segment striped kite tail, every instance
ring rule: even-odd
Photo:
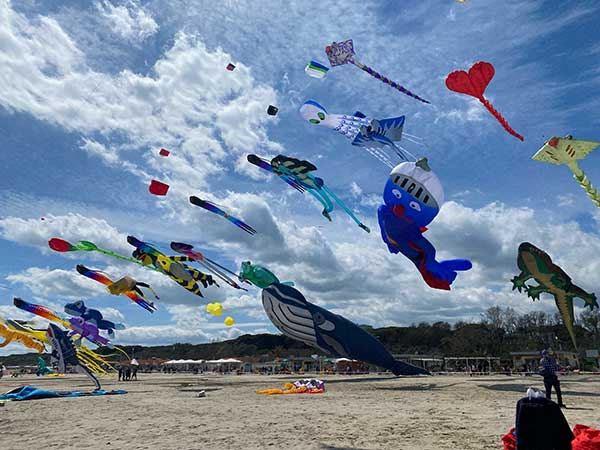
[[[356,62],[355,63],[357,66],[368,73],[375,78],[392,87],[396,89],[406,95],[416,99],[427,104],[431,103],[410,91],[404,87],[391,80],[374,70],[370,67],[360,63]]]
[[[594,203],[598,207],[600,207],[600,196],[595,188],[590,181],[585,173],[582,170],[579,175],[574,173],[574,177],[578,183],[586,192],[588,196]]]
[[[488,110],[497,120],[507,132],[522,141],[524,141],[524,137],[511,128],[507,121],[504,118],[491,104],[488,100],[483,97],[479,98],[479,99]]]

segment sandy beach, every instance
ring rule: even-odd
[[[502,449],[500,438],[513,425],[515,405],[528,386],[542,387],[540,377],[489,376],[485,377],[441,376],[418,378],[395,378],[384,376],[325,376],[327,393],[319,395],[264,396],[255,394],[255,390],[281,386],[285,381],[299,378],[294,376],[243,376],[140,374],[140,381],[118,383],[115,378],[105,378],[102,386],[107,389],[121,388],[129,391],[126,395],[91,398],[55,399],[6,403],[0,410],[0,449],[89,449],[266,449],[388,449],[439,450]],[[600,377],[571,376],[561,378],[566,403],[573,407],[564,412],[571,426],[579,423],[595,426],[600,425],[600,414],[597,407],[600,394]],[[89,384],[83,377],[74,375],[55,379],[31,377],[0,380],[0,391],[5,392],[23,384],[58,390],[87,389]],[[197,391],[206,389],[206,398],[197,398]]]

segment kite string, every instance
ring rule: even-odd
[[[504,118],[491,104],[488,100],[483,97],[479,97],[479,99],[488,110],[498,121],[508,133],[514,136],[524,142],[524,137],[511,128],[507,121]]]

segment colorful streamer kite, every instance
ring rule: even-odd
[[[49,247],[53,250],[61,253],[77,251],[94,251],[126,261],[134,263],[139,265],[144,266],[141,262],[136,259],[123,256],[113,252],[98,247],[93,243],[89,241],[81,241],[76,244],[72,244],[65,240],[58,238],[51,238],[48,243]],[[160,270],[150,267],[153,270],[158,271]]]
[[[256,234],[256,230],[241,220],[237,218],[230,215],[222,209],[215,204],[207,200],[203,200],[195,196],[190,196],[189,199],[190,203],[196,206],[203,208],[220,216],[224,218],[241,229],[252,235]]]

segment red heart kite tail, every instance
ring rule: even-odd
[[[503,117],[491,104],[488,100],[482,97],[480,100],[483,104],[488,110],[497,120],[503,127],[507,132],[522,141],[524,141],[524,137],[511,128],[507,121]]]

